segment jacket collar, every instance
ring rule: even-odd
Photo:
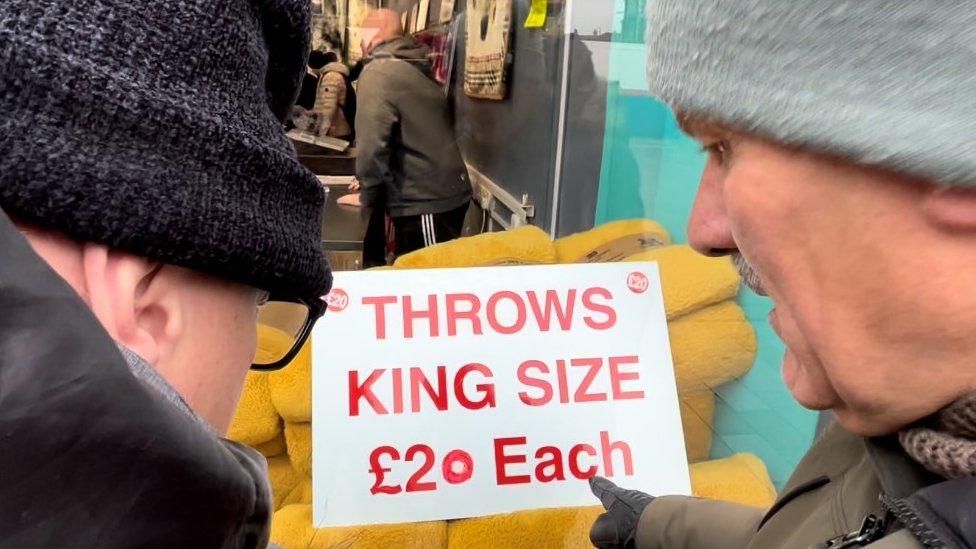
[[[216,434],[212,426],[205,420],[193,411],[178,391],[147,361],[130,349],[122,345],[117,345],[129,369],[136,378],[148,385],[187,417],[211,433]]]
[[[894,498],[904,498],[925,487],[944,481],[944,479],[930,472],[909,457],[902,448],[895,436],[869,438],[864,441],[872,466],[884,493]]]

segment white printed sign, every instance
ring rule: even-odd
[[[317,527],[422,521],[478,516],[528,509],[599,504],[584,481],[594,475],[606,476],[621,485],[655,494],[689,494],[690,487],[659,275],[654,263],[605,264],[336,273],[329,309],[313,333],[313,514]]]

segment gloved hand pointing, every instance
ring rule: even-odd
[[[590,539],[594,546],[600,549],[634,549],[638,522],[644,510],[654,497],[640,491],[623,489],[603,477],[595,476],[589,479],[591,491],[602,503],[606,511],[598,517],[590,531]]]

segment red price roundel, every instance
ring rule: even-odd
[[[470,479],[473,473],[473,458],[467,451],[456,449],[451,451],[444,457],[442,469],[443,476],[448,483],[453,484],[460,484]]]
[[[633,292],[639,294],[644,293],[649,287],[649,279],[644,273],[635,271],[629,274],[627,278],[627,287]]]
[[[349,304],[349,296],[344,290],[337,288],[333,288],[329,294],[325,298],[330,313],[337,313],[343,311]]]

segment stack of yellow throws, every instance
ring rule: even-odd
[[[536,227],[525,227],[502,233],[484,234],[427,248],[399,258],[394,269],[628,261],[656,261],[660,270],[686,445],[691,464],[692,489],[697,496],[761,506],[770,506],[776,495],[763,463],[757,457],[743,453],[722,460],[706,461],[710,453],[715,402],[713,388],[744,375],[751,367],[756,353],[756,337],[741,308],[734,301],[741,281],[729,260],[703,257],[686,246],[672,245],[669,235],[660,225],[647,219],[609,223],[590,231],[554,241]],[[289,366],[275,373],[250,373],[229,438],[255,447],[268,457],[275,504],[272,541],[287,549],[314,547],[375,548],[507,548],[512,547],[555,548],[590,547],[587,532],[601,507],[535,510],[473,519],[362,527],[314,528],[311,522],[311,352],[307,345]],[[274,332],[261,331],[259,347],[266,349],[278,344]]]

